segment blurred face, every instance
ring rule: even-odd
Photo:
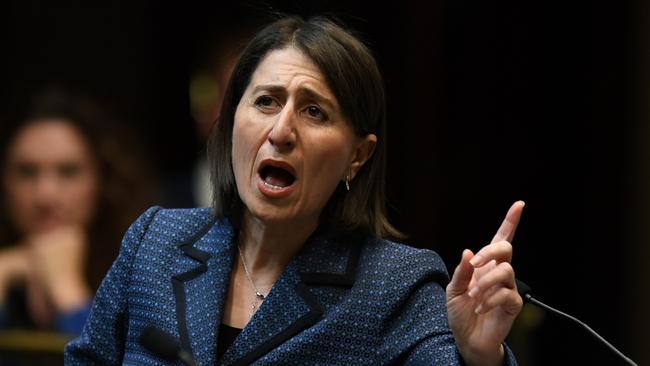
[[[357,137],[340,109],[338,102],[317,66],[299,51],[292,47],[271,52],[260,62],[236,109],[233,133],[232,162],[239,194],[249,213],[264,222],[280,222],[284,221],[317,223],[321,212],[338,184],[348,176],[352,178],[372,153],[376,139],[373,134],[362,138]]]
[[[71,124],[64,120],[50,119],[33,122],[25,126],[17,134],[8,149],[6,169],[4,176],[4,185],[10,218],[22,234],[39,233],[57,227],[71,225],[85,225],[91,220],[96,202],[98,181],[97,169],[92,152],[83,137]]]

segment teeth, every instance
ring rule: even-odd
[[[283,188],[283,187],[273,185],[265,181],[263,182],[266,187],[276,190],[279,190]]]

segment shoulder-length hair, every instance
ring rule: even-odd
[[[208,141],[207,150],[213,188],[213,206],[215,217],[236,216],[243,205],[237,190],[232,165],[232,134],[236,109],[258,65],[269,52],[292,46],[302,52],[318,66],[357,136],[376,135],[377,141],[373,155],[358,172],[348,191],[339,184],[321,215],[321,224],[326,224],[336,231],[361,231],[379,238],[388,237],[401,238],[402,234],[390,224],[387,218],[385,202],[385,174],[386,152],[385,140],[386,122],[385,97],[383,81],[375,60],[366,46],[358,39],[339,25],[328,19],[317,17],[306,20],[298,17],[285,17],[270,24],[256,34],[243,51],[234,69],[223,99],[221,113]]]

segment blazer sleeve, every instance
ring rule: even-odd
[[[447,352],[440,352],[440,341],[432,338],[425,340],[419,344],[414,349],[408,356],[408,357],[404,364],[409,365],[465,365],[459,352],[455,346]],[[504,344],[505,355],[503,365],[506,366],[517,366],[517,363],[513,353],[508,346]],[[441,355],[444,359],[444,361],[440,361]]]
[[[128,300],[127,295],[132,265],[136,256],[141,242],[147,231],[150,224],[160,207],[152,207],[140,216],[131,226],[125,235],[117,258],[100,286],[96,295],[87,321],[80,336],[67,345],[64,352],[65,365],[69,366],[82,365],[118,365],[122,363],[128,316],[127,310]]]
[[[412,273],[411,280],[408,286],[411,289],[387,326],[387,333],[380,351],[380,357],[384,360],[391,360],[394,364],[413,365],[465,365],[457,348],[453,334],[448,324],[445,287],[449,278],[443,262],[436,253],[428,250],[418,250],[409,258],[403,261],[405,267],[400,270],[404,273]],[[516,365],[515,359],[509,348],[503,344],[506,351],[504,365]]]

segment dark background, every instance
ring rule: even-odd
[[[640,364],[650,363],[650,353],[644,341],[650,323],[645,312],[649,306],[648,223],[650,171],[647,99],[650,64],[647,53],[648,7],[632,0],[602,3],[583,1],[543,2],[523,1],[439,0],[424,2],[363,3],[316,1],[306,5],[299,1],[248,2],[241,5],[195,2],[120,1],[96,3],[27,1],[7,1],[0,6],[3,39],[0,48],[1,115],[9,119],[33,93],[48,84],[63,84],[94,96],[139,130],[163,179],[180,173],[201,149],[189,110],[188,84],[192,74],[205,59],[213,36],[248,18],[264,16],[271,9],[304,15],[332,12],[359,31],[375,53],[385,77],[388,94],[389,122],[388,196],[392,221],[409,236],[410,245],[435,249],[453,270],[463,247],[478,249],[490,240],[511,203],[521,198],[527,202],[524,217],[514,242],[516,275],[530,284],[541,299],[585,321]],[[576,326],[526,307],[510,338],[521,364],[618,364],[615,357]]]

